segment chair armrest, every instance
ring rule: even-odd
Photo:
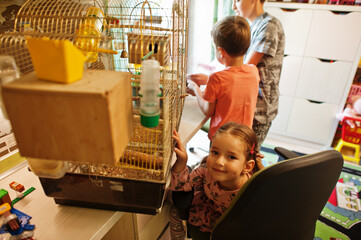
[[[173,203],[175,207],[177,210],[179,217],[183,220],[187,220],[189,216],[189,209],[193,199],[194,194],[194,190],[190,191],[172,191],[172,197]]]
[[[193,200],[194,194],[194,189],[190,190],[192,191],[172,191],[172,197],[173,203],[177,211],[180,218],[180,219],[184,220],[188,220],[189,216],[189,212],[190,206]],[[190,172],[192,171],[192,168],[189,166],[187,166]]]
[[[289,150],[281,147],[275,147],[274,150],[277,154],[285,159],[295,158],[301,156]]]

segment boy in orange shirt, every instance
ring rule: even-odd
[[[225,66],[224,70],[214,73],[210,75],[204,93],[200,89],[197,83],[191,80],[187,80],[188,86],[187,92],[196,97],[199,105],[203,113],[211,119],[208,135],[210,141],[218,128],[227,122],[231,121],[246,125],[252,128],[253,119],[256,106],[260,79],[257,67],[253,65],[243,63],[244,57],[250,44],[250,27],[248,23],[244,18],[237,16],[228,16],[215,24],[212,29],[211,33],[216,53],[216,57],[219,62]]]

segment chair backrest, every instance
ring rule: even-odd
[[[344,117],[342,123],[342,138],[344,141],[356,144],[360,144],[361,136],[361,120],[360,118]],[[353,123],[351,124],[348,123]]]
[[[248,240],[257,239],[263,240],[268,239],[286,240],[308,239],[312,240],[314,236],[316,222],[330,195],[338,180],[343,164],[343,157],[338,151],[332,150],[329,150],[314,154],[302,156],[283,161],[259,171],[243,186],[230,206],[217,222],[213,230],[211,239],[221,240],[244,239]]]

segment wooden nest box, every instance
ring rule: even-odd
[[[129,73],[111,71],[93,70],[86,70],[82,79],[71,84],[62,84],[40,80],[36,78],[35,72],[22,76],[19,80],[3,85],[3,96],[5,104],[14,132],[21,155],[26,157],[98,164],[105,164],[114,165],[121,157],[132,135],[132,123],[133,115],[130,78]]]

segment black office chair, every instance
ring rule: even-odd
[[[283,160],[287,159],[296,158],[300,156],[300,155],[294,152],[284,148],[280,147],[275,147],[274,150],[280,157],[281,158],[283,158]]]
[[[294,155],[294,153],[282,148],[278,148],[286,159],[292,156],[292,158],[275,164],[264,169],[256,173],[240,190],[228,209],[224,213],[217,222],[211,234],[211,239],[216,240],[238,240],[242,239],[249,240],[256,239],[262,240],[266,239],[289,240],[306,239],[313,240],[316,222],[329,197],[337,182],[343,166],[343,157],[338,151],[330,150],[310,155],[298,156]],[[174,198],[176,207],[179,200]],[[204,239],[210,239],[207,235]],[[190,230],[194,231],[194,227]]]

